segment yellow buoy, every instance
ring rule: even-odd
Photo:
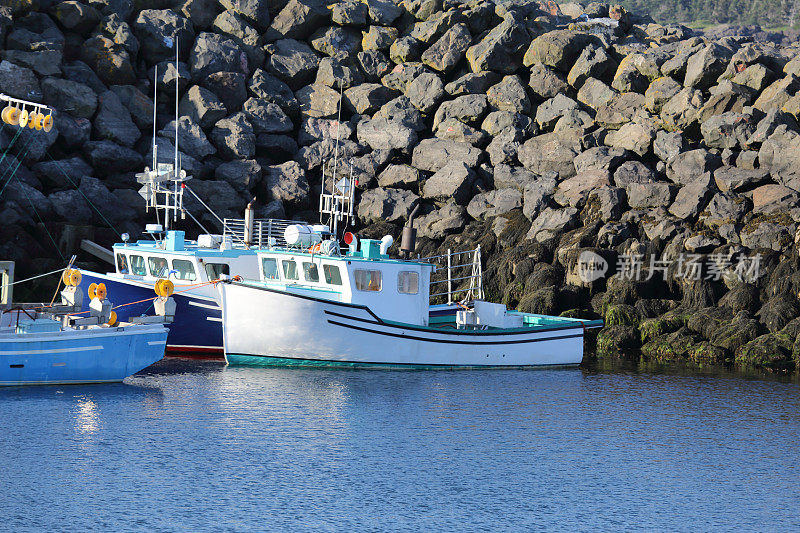
[[[21,113],[18,108],[13,108],[7,112],[6,116],[8,124],[13,125],[18,125]]]
[[[95,295],[98,299],[103,300],[106,298],[107,292],[106,287],[103,283],[99,283],[101,284],[98,284],[95,290]]]
[[[67,268],[69,269],[65,269],[62,273],[62,281],[67,287],[69,284],[71,269]]]
[[[174,291],[174,286],[173,282],[167,279],[164,279],[162,285],[162,296],[168,297],[172,295]]]
[[[23,128],[27,126],[29,119],[29,114],[27,110],[23,109],[20,114],[19,117],[18,123],[21,128]]]
[[[1,117],[3,122],[7,123],[9,122],[7,114],[13,109],[11,106],[6,106],[2,111],[0,114],[0,119]]]
[[[119,321],[118,320],[117,314],[113,311],[111,311],[109,316],[108,325],[113,326],[111,327],[118,325]]]
[[[161,296],[161,285],[163,280],[161,279],[160,279],[156,281],[154,285],[154,292],[158,295],[156,296]]]
[[[41,113],[38,113],[34,125],[35,129],[38,130],[42,130],[45,116]]]
[[[72,269],[70,276],[70,285],[75,287],[79,286],[82,278],[82,275],[80,271],[76,269]]]
[[[35,129],[37,120],[38,120],[39,114],[35,112],[34,112],[29,115],[28,127],[31,129]]]
[[[97,284],[92,282],[88,288],[88,295],[90,299],[90,300],[95,298],[96,296],[96,292]]]
[[[47,132],[51,131],[53,124],[53,122],[52,115],[47,115],[43,120],[42,125],[42,129],[46,132]]]

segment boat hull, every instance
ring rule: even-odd
[[[365,307],[331,301],[259,286],[235,283],[218,284],[223,312],[223,337],[228,364],[263,365],[285,364],[286,360],[308,364],[344,364],[357,366],[470,367],[498,367],[576,365],[582,361],[584,328],[581,323],[557,328],[520,328],[513,330],[461,330],[420,327],[383,321]]]
[[[169,331],[167,342],[167,351],[170,356],[216,359],[223,359],[221,311],[216,301],[217,294],[212,285],[196,288],[190,293],[179,293],[172,296],[176,303],[176,312],[174,321],[166,326]],[[155,296],[153,283],[141,280],[129,280],[82,270],[82,286],[87,287],[92,283],[105,283],[109,299],[117,305],[151,299]],[[131,317],[152,314],[152,301],[147,301],[115,309],[120,321],[126,321]],[[84,298],[83,311],[87,311],[89,302],[88,298]],[[176,284],[176,291],[181,290],[181,286]]]
[[[64,331],[52,333],[8,334],[0,335],[0,386],[47,384],[64,384],[118,382],[163,358],[167,335],[167,329],[160,324]]]

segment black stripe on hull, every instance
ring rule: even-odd
[[[373,330],[359,326],[351,325],[329,319],[328,322],[330,324],[374,334],[426,342],[451,344],[470,345],[498,345],[523,344],[539,342],[583,337],[583,334],[566,335],[554,337],[527,339],[500,341],[468,341],[445,339],[435,339],[413,336],[397,333],[386,332]],[[528,335],[532,332],[526,332],[516,334],[520,335]]]
[[[573,368],[579,366],[580,363],[527,364],[513,365],[483,364],[463,364],[441,363],[414,363],[392,362],[353,361],[300,357],[275,356],[260,354],[235,353],[230,355],[268,359],[283,360],[290,360],[327,363],[334,365],[372,366],[383,367],[418,367],[422,368],[427,367],[436,367],[460,369],[510,369],[542,367],[551,368]]]

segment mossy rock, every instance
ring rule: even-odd
[[[728,323],[733,317],[733,312],[728,307],[708,307],[699,310],[692,314],[687,323],[687,327],[691,330],[701,335],[704,339],[709,340],[717,329],[723,325]]]
[[[795,366],[795,361],[792,356],[794,340],[787,335],[780,333],[768,333],[758,337],[744,345],[737,351],[735,359],[736,363],[745,366],[783,371],[793,370]]]
[[[515,282],[508,285],[506,288],[501,301],[510,309],[516,309],[521,299],[524,297],[525,293],[523,284]]]
[[[564,311],[559,314],[560,317],[582,319],[593,319],[597,318],[596,314],[591,311],[582,309],[573,308]]]
[[[683,317],[677,316],[664,315],[664,316],[652,319],[644,320],[639,326],[641,341],[644,344],[657,337],[675,332],[686,324],[686,321]]]
[[[638,327],[640,319],[636,310],[633,306],[625,304],[612,304],[607,307],[604,316],[605,326],[613,326],[617,325]]]
[[[557,298],[558,300],[558,293],[556,287],[546,287],[525,295],[521,298],[518,306],[518,310],[523,312],[539,314],[551,315],[555,314],[558,307]]]
[[[596,352],[598,358],[620,358],[632,360],[638,360],[640,346],[639,337],[635,328],[631,326],[621,325],[615,325],[601,329],[597,337]]]
[[[726,324],[719,325],[716,330],[712,333],[710,340],[712,344],[728,351],[735,352],[758,336],[760,328],[758,321],[750,318],[746,315],[746,312],[742,312],[733,320]]]
[[[729,358],[729,352],[722,348],[713,345],[707,341],[703,341],[693,346],[688,350],[689,358],[692,361],[699,364],[704,364],[723,365]]]
[[[696,335],[685,327],[682,327],[675,332],[668,334],[659,336],[642,345],[642,354],[649,360],[656,362],[661,362],[684,361],[689,358],[689,351],[699,340]]]

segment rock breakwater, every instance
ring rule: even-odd
[[[608,327],[597,336],[597,356],[751,365],[790,371],[800,362],[800,262],[797,251],[800,187],[800,44],[761,42],[750,32],[705,36],[680,25],[662,25],[607,4],[504,1],[374,0],[327,3],[308,0],[87,0],[83,1],[13,0],[0,9],[0,93],[48,104],[57,110],[56,126],[49,134],[24,130],[0,164],[5,189],[0,199],[0,256],[17,261],[21,272],[50,270],[85,237],[108,245],[123,231],[137,236],[147,219],[133,174],[150,161],[154,127],[159,159],[171,160],[176,130],[184,166],[195,178],[191,187],[221,216],[240,217],[249,198],[258,197],[260,217],[313,218],[322,171],[330,172],[335,146],[359,179],[358,224],[363,235],[398,234],[413,203],[421,201],[419,254],[482,246],[488,296],[524,311],[604,318]],[[17,133],[7,125],[0,133],[0,149],[5,151]],[[151,98],[154,82],[160,91],[156,110]],[[174,64],[174,41],[178,40],[181,62]],[[180,119],[174,121],[176,80]]]

